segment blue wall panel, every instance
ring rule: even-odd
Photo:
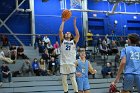
[[[102,19],[102,22],[98,21],[89,21],[89,29],[91,28],[93,33],[96,34],[111,34],[112,32],[112,30],[114,30],[116,35],[122,35],[125,33],[126,35],[133,32],[138,33],[140,34],[140,27],[139,23],[132,22],[129,22],[129,20],[136,21],[140,21],[140,16],[138,15],[129,15],[117,14],[108,16],[105,14],[101,13],[97,13],[89,12],[88,15],[89,18],[98,19]],[[35,13],[35,26],[36,34],[58,34],[59,27],[61,23],[61,15],[62,11],[60,8],[60,1],[58,0],[49,0],[48,2],[44,2],[43,4],[42,0],[35,0],[35,9],[34,7]],[[22,33],[24,34],[31,33],[30,28],[30,15],[31,14],[27,13],[16,12],[6,23],[9,28],[15,33]],[[84,39],[83,34],[82,17],[82,13],[80,12],[72,11],[72,17],[68,20],[67,21],[65,25],[64,32],[69,31],[70,31],[74,34],[73,22],[73,18],[76,17],[77,17],[77,25],[79,29],[81,37],[80,38],[79,45],[81,45],[84,43],[82,42]],[[0,17],[3,21],[15,8],[15,0],[0,0]],[[95,2],[92,0],[88,0],[88,9],[94,10],[107,11],[111,11],[113,6],[113,4],[105,1],[101,2]],[[126,12],[125,11],[125,10],[128,12],[140,12],[140,4],[132,4],[128,5],[128,4],[121,3],[117,6],[116,11]],[[19,8],[25,8],[23,9],[29,8],[28,0],[26,0],[26,2]],[[7,29],[5,27],[1,27],[0,30],[1,33],[8,33]],[[53,44],[55,42],[56,38],[56,36],[54,39],[54,36],[49,36]],[[66,0],[67,2],[67,9],[70,9],[70,0]],[[114,25],[114,21],[116,20],[119,22],[118,23],[115,27]],[[26,39],[27,38],[21,37],[18,38],[25,39],[23,42],[25,42]],[[93,14],[97,14],[97,17],[93,17]],[[124,26],[125,24],[127,28],[124,31]],[[30,37],[27,37],[28,40],[31,40]],[[14,37],[12,37],[11,41],[14,40]],[[138,17],[136,18],[138,19],[134,19],[134,16]],[[23,0],[19,0],[20,3]]]
[[[137,4],[136,6],[137,12],[140,12],[140,4]]]
[[[88,9],[90,9],[94,10],[92,9],[97,10],[105,10],[105,11],[109,10],[108,3],[109,2],[93,2],[93,0],[89,0],[88,3]]]
[[[134,32],[140,34],[139,25],[139,24],[130,23],[128,24],[127,20],[140,20],[139,15],[131,15],[118,14],[107,16],[106,14],[100,13],[93,13],[89,12],[88,14],[89,18],[105,19],[104,20],[104,28],[105,26],[104,30],[106,31],[103,31],[105,35],[106,34],[111,34],[112,32],[112,30],[114,30],[116,35],[124,35],[124,32],[127,36],[128,33]],[[89,0],[88,3],[88,9],[95,10],[97,10],[102,11],[100,10],[111,11],[113,6],[113,4],[112,3],[104,2],[106,1],[102,2],[94,2],[93,0]],[[140,11],[140,4],[133,4],[127,5],[129,4],[120,3],[117,7],[115,11],[120,12],[125,12],[125,10],[128,12],[133,12]],[[89,22],[89,25],[93,25],[95,26],[99,23],[97,22],[93,23]],[[118,23],[115,27],[114,22],[116,19],[118,22]],[[95,30],[95,31],[92,32],[95,33],[101,34],[101,33]],[[128,26],[127,27],[124,31],[124,25]],[[94,18],[93,14],[97,14],[96,18],[95,16]],[[138,19],[134,19],[134,16],[138,17],[136,18]],[[134,26],[133,27],[133,28],[130,27]],[[130,29],[127,29],[128,28]]]
[[[18,33],[29,34],[31,33],[30,22],[30,14],[28,13],[22,12],[24,13],[18,12],[16,11],[8,20],[6,23],[6,24],[13,32],[14,33]],[[16,0],[0,0],[1,1],[0,6],[0,18],[4,21],[15,8],[16,6]],[[31,38],[32,37],[22,36],[18,36],[25,45],[29,45],[31,43]],[[26,0],[20,8],[28,9],[29,7],[29,5],[28,0]],[[18,43],[14,43],[18,41],[14,38],[15,37],[9,36],[9,40],[11,41],[11,44],[20,44]],[[3,26],[0,29],[1,33],[9,33],[7,29]],[[19,0],[19,4],[21,1],[23,0]],[[30,41],[30,42],[26,43],[28,41]]]
[[[136,12],[136,8],[135,4],[129,4],[131,5],[127,4],[126,5],[126,12]]]
[[[50,0],[47,2],[42,2],[42,0],[35,0],[35,15],[40,15],[38,14],[43,15],[60,15],[61,13],[59,0]]]
[[[27,15],[15,15],[10,18],[7,22],[7,26],[9,26],[14,33],[28,34],[30,34],[31,33],[30,28],[30,20],[29,20],[30,18],[29,14]]]

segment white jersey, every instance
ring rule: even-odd
[[[76,43],[75,45],[74,40],[69,41],[65,40],[64,39],[61,45],[61,48],[60,52],[61,50],[60,57],[60,65],[69,64],[75,65],[74,64],[74,63],[76,60]]]

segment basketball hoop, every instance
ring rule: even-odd
[[[81,0],[70,0],[71,4],[71,8],[76,8],[77,6],[81,6]]]

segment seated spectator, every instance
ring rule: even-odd
[[[10,48],[11,59],[14,60],[17,58],[17,52],[15,44],[14,46],[13,44]]]
[[[56,52],[54,48],[50,54],[50,57],[54,57],[56,60],[58,56],[56,53]]]
[[[51,74],[55,75],[56,73],[57,63],[54,57],[51,57],[51,61],[50,59],[48,69],[50,73]]]
[[[3,63],[1,67],[2,77],[3,78],[8,78],[8,81],[11,82],[11,78],[12,78],[10,70],[6,63]]]
[[[44,35],[43,41],[45,42],[45,46],[47,46],[47,45],[50,41],[50,40],[47,35],[45,37]]]
[[[86,35],[87,39],[86,37],[88,45],[88,46],[92,46],[93,38],[93,34],[90,29]]]
[[[113,75],[111,67],[111,63],[109,61],[106,66],[107,67],[102,68],[101,72],[103,77],[104,78],[109,75],[110,75],[112,79],[113,77]]]
[[[105,39],[106,43],[110,49],[111,40],[110,42],[110,40],[107,36],[106,34]]]
[[[30,59],[24,54],[24,50],[23,46],[19,46],[17,49],[17,58],[18,60],[20,56],[22,59]]]
[[[24,77],[25,76],[29,76],[30,72],[32,74],[33,73],[31,64],[29,60],[25,60],[23,64],[22,63],[21,71]]]
[[[16,62],[11,59],[12,58],[5,57],[5,55],[3,51],[1,51],[0,54],[0,60],[1,60],[7,63],[13,63],[14,64]]]
[[[2,46],[9,46],[9,41],[7,36],[3,35],[1,39],[2,41]]]
[[[108,46],[106,39],[105,38],[102,40],[102,44],[104,44]]]
[[[40,76],[40,70],[39,63],[37,59],[38,58],[35,58],[32,63],[32,67],[33,71],[36,76]]]
[[[55,49],[59,48],[59,44],[57,40],[53,46]]]
[[[2,50],[4,54],[5,57],[10,58],[10,50],[8,48],[4,47],[3,46]]]
[[[118,53],[118,49],[117,45],[115,41],[112,41],[111,48],[111,52],[114,54]]]
[[[109,54],[109,50],[107,46],[107,44],[103,43],[99,45],[99,53],[100,51],[101,55],[105,55],[104,54],[106,55]]]
[[[42,52],[43,54],[46,48],[43,41],[42,41],[40,45],[39,46],[39,54],[42,55]]]
[[[51,43],[52,42],[48,42],[47,47],[49,55],[54,49]]]
[[[39,35],[37,35],[35,39],[34,48],[36,49],[39,45],[41,41],[42,43],[42,37]]]
[[[100,37],[97,41],[97,45],[99,48],[100,44],[102,44],[102,39]]]
[[[39,64],[40,68],[40,74],[43,76],[47,75],[46,74],[46,66],[45,59],[44,61],[41,57]]]
[[[56,42],[53,46],[55,50],[57,55],[61,54],[60,53],[59,44],[57,40]]]
[[[50,59],[49,54],[47,48],[44,53],[42,55],[42,59],[45,60],[46,64],[48,64],[48,60]]]

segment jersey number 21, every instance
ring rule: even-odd
[[[71,48],[71,46],[70,45],[66,45],[66,50],[70,50]]]

